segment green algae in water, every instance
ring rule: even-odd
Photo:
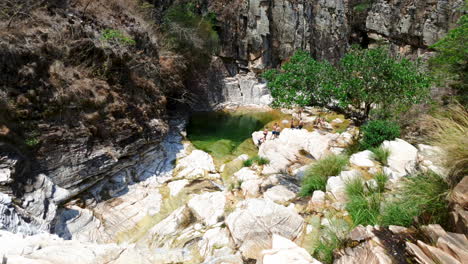
[[[279,118],[280,116],[277,112],[271,111],[269,112],[237,112],[233,113],[227,112],[205,112],[192,115],[187,130],[188,138],[196,148],[208,152],[219,162],[226,162],[242,154],[255,155],[258,150],[253,143],[251,139],[251,135],[254,131],[261,130],[265,125],[274,120]]]

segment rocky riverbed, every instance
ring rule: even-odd
[[[44,233],[28,236],[2,231],[0,235],[0,254],[9,263],[65,263],[73,258],[76,263],[169,263],[248,263],[249,259],[263,264],[284,263],[320,263],[309,254],[316,245],[320,237],[328,235],[322,231],[324,226],[338,226],[344,232],[350,232],[347,222],[349,217],[345,209],[345,183],[353,178],[363,178],[367,184],[374,184],[373,175],[383,170],[390,178],[387,188],[396,188],[401,178],[416,170],[444,171],[439,164],[440,149],[425,145],[414,146],[400,139],[384,142],[383,146],[391,150],[386,167],[375,160],[368,150],[353,154],[347,167],[340,174],[328,179],[326,192],[316,191],[308,199],[297,196],[304,171],[310,164],[332,153],[340,153],[355,140],[359,128],[350,125],[338,134],[333,127],[345,121],[338,118],[313,131],[285,128],[277,139],[269,139],[258,147],[258,155],[269,160],[269,164],[244,166],[247,155],[242,155],[217,167],[211,155],[195,148],[187,139],[185,129],[186,119],[178,118],[170,122],[170,130],[159,147],[134,157],[134,164],[88,190],[59,209],[52,223],[54,235]],[[383,229],[376,227],[360,227],[349,234],[351,240],[360,241],[360,246],[343,251],[337,259],[337,263],[358,263],[364,256],[374,263],[395,263],[384,234],[393,236],[394,242],[409,237],[413,239],[397,254],[407,254],[423,261],[453,259],[459,261],[441,263],[461,263],[465,260],[467,240],[464,236],[446,232],[437,225],[425,229],[437,242],[437,247],[427,245],[409,229],[398,227]],[[3,195],[0,200],[3,212],[10,210],[12,218],[16,212],[9,196]],[[305,120],[311,121],[320,113],[319,109],[308,108],[303,114]],[[251,140],[256,144],[263,131],[253,131]],[[457,193],[466,202],[461,186]],[[284,112],[297,115],[288,109]]]

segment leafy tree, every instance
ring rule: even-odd
[[[460,95],[459,99],[462,104],[468,105],[468,15],[463,15],[458,22],[458,27],[450,31],[446,36],[431,47],[439,52],[435,57],[430,60],[431,67],[437,74],[441,75],[445,78],[452,79],[455,81],[453,87],[457,89]]]
[[[268,86],[274,99],[273,105],[286,107],[294,105],[304,106],[312,104],[317,104],[324,103],[322,98],[324,97],[321,93],[325,92],[325,88],[334,84],[332,76],[336,76],[335,70],[331,64],[327,62],[319,62],[311,58],[307,52],[303,51],[297,51],[288,62],[283,65],[281,71],[274,69],[266,71],[263,76],[268,82]]]
[[[406,59],[397,59],[390,56],[386,48],[380,47],[375,49],[364,49],[354,48],[340,61],[339,70],[341,75],[340,82],[336,85],[335,89],[332,93],[338,101],[341,107],[351,106],[363,120],[367,119],[373,106],[390,111],[400,112],[408,109],[411,105],[422,102],[428,97],[430,89],[431,82],[429,77],[419,69],[418,65]]]
[[[413,104],[422,102],[428,97],[431,79],[419,69],[418,65],[406,59],[391,58],[386,48],[364,49],[353,47],[349,53],[335,67],[326,61],[320,62],[315,60],[306,53],[302,51],[297,52],[288,63],[284,65],[280,71],[274,70],[267,71],[264,76],[268,82],[268,86],[275,100],[274,104],[282,106],[299,105],[326,105],[338,108],[360,120],[367,120],[372,108],[381,108],[393,111],[402,111]]]
[[[190,54],[193,56],[201,55],[202,56],[211,54],[217,50],[219,43],[219,38],[217,33],[214,29],[214,18],[212,13],[209,13],[204,16],[196,12],[196,6],[190,2],[185,4],[174,5],[168,9],[164,18],[164,25],[165,31],[168,35],[169,43],[173,49],[183,53]]]

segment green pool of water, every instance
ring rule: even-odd
[[[203,150],[211,154],[214,158],[217,165],[228,161],[242,154],[247,154],[251,156],[255,155],[258,151],[251,139],[252,132],[259,130],[272,121],[281,118],[281,114],[276,111],[263,112],[247,111],[239,112],[206,112],[196,113],[191,116],[187,129],[188,138],[197,149]]]

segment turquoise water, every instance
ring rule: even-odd
[[[252,132],[260,130],[271,121],[279,118],[279,113],[272,111],[268,112],[208,112],[196,113],[191,116],[187,129],[187,134],[189,139],[196,148],[203,150],[209,153],[216,159],[225,162],[241,154],[246,154],[250,155],[255,154],[257,150],[251,139]]]

